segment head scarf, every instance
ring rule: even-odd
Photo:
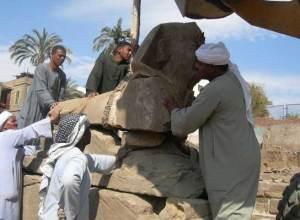
[[[48,152],[48,157],[45,162],[40,168],[43,174],[40,186],[40,201],[39,214],[41,214],[43,210],[44,203],[44,199],[47,193],[49,184],[53,173],[56,161],[65,153],[76,146],[76,145],[81,139],[86,130],[89,126],[88,118],[84,115],[76,114],[70,114],[60,119],[58,126],[57,134],[56,134],[54,143],[50,148]]]
[[[195,54],[198,60],[202,62],[207,64],[218,65],[225,65],[229,63],[230,55],[229,51],[226,49],[225,45],[221,42],[220,42],[216,44],[212,43],[207,44],[203,44],[196,50]]]
[[[1,130],[7,120],[12,116],[13,116],[13,114],[7,111],[3,111],[0,115],[0,128]]]
[[[247,119],[252,125],[254,124],[253,119],[251,105],[251,100],[250,89],[249,85],[241,75],[239,70],[236,64],[235,64],[230,61],[230,54],[223,42],[221,42],[214,44],[215,43],[204,44],[199,47],[195,52],[197,59],[198,60],[204,63],[214,65],[224,65],[228,64],[229,70],[230,71],[236,76],[240,83],[243,91],[244,98],[246,109],[246,115]]]

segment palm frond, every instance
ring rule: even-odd
[[[130,39],[130,29],[127,29],[123,30],[122,25],[122,18],[118,18],[116,25],[115,25],[111,28],[106,26],[101,29],[100,33],[93,41],[93,50],[99,52],[102,48],[103,50],[104,51],[112,51],[114,45],[121,41],[129,41]]]
[[[22,38],[18,40],[9,48],[9,52],[11,53],[10,57],[20,66],[25,60],[29,60],[31,64],[36,65],[40,64],[38,63],[43,63],[46,59],[50,58],[51,50],[54,46],[58,44],[64,42],[59,36],[54,33],[48,33],[44,27],[41,32],[35,29],[32,30],[33,34],[24,34]],[[68,48],[67,52],[69,53],[71,52]],[[66,60],[70,61],[70,57]]]

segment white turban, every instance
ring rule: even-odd
[[[230,59],[230,55],[227,49],[223,43],[222,42],[218,42],[220,43],[214,44],[215,43],[204,44],[199,47],[196,51],[195,54],[198,60],[202,62],[207,64],[218,65],[225,65],[229,63]]]
[[[9,117],[13,116],[13,114],[7,111],[3,111],[0,115],[0,129],[4,126],[5,122],[9,119]]]
[[[241,75],[238,68],[236,64],[233,64],[230,60],[230,54],[223,42],[221,42],[214,44],[215,43],[204,44],[199,47],[195,52],[197,59],[198,60],[204,63],[214,65],[224,65],[228,64],[229,70],[231,72],[236,76],[240,83],[243,91],[246,108],[246,112],[247,120],[253,125],[254,123],[252,114],[250,89],[249,85]]]

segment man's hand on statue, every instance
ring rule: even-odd
[[[163,100],[164,107],[165,106],[169,112],[170,114],[172,111],[172,110],[179,107],[177,103],[174,98],[170,97],[166,98]]]
[[[65,210],[61,208],[59,209],[57,215],[58,213],[58,219],[61,220],[65,220],[66,219],[64,211]]]
[[[91,92],[87,94],[87,97],[90,98],[94,97],[99,94],[96,92]]]
[[[50,105],[50,110],[54,108],[54,107],[58,105],[58,102],[55,102]]]
[[[58,122],[60,114],[61,108],[58,106],[55,107],[49,111],[48,116],[49,117],[52,124],[56,124]]]

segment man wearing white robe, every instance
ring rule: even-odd
[[[255,202],[258,184],[260,165],[260,149],[253,128],[253,121],[251,113],[251,99],[249,93],[249,87],[238,71],[237,66],[231,63],[229,59],[230,55],[224,44],[220,42],[217,44],[203,44],[195,53],[197,59],[196,66],[198,73],[195,77],[196,81],[207,78],[210,82],[195,99],[191,106],[184,108],[178,108],[175,101],[171,98],[165,99],[165,105],[171,113],[171,129],[173,134],[179,136],[184,136],[199,129],[199,151],[200,165],[204,179],[205,184],[212,213],[213,219],[224,220],[250,220]]]
[[[90,172],[100,172],[106,174],[110,173],[115,166],[116,158],[115,156],[105,155],[92,155],[84,154],[83,151],[86,145],[90,143],[91,134],[88,125],[87,117],[82,115],[74,114],[66,116],[60,120],[56,137],[55,142],[50,148],[47,161],[41,168],[44,174],[42,180],[40,190],[41,201],[40,205],[39,216],[41,220],[59,220],[59,211],[62,209],[66,220],[71,220],[75,219],[82,220],[89,220],[89,190],[91,185]]]
[[[20,220],[20,201],[22,170],[22,162],[24,155],[29,153],[33,150],[31,147],[27,148],[23,146],[25,142],[41,137],[52,137],[51,123],[57,119],[58,115],[53,115],[22,129],[17,129],[17,122],[15,117],[9,112],[5,111],[0,114],[0,151],[1,149],[0,158],[0,171],[1,175],[0,188],[0,220]]]

